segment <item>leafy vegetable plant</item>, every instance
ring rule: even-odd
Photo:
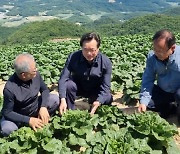
[[[1,154],[12,153],[31,153],[35,154],[46,153],[58,153],[62,154],[66,153],[75,154],[81,153],[88,154],[102,154],[131,153],[135,154],[144,153],[148,154],[161,153],[173,154],[174,153],[179,153],[180,151],[176,146],[173,139],[173,136],[178,133],[177,128],[173,125],[171,125],[163,119],[157,114],[152,112],[147,112],[143,114],[137,113],[130,115],[123,114],[121,110],[114,106],[103,106],[98,109],[96,114],[92,116],[86,111],[74,110],[76,111],[68,110],[61,118],[57,115],[51,119],[51,122],[41,130],[38,130],[38,132],[34,132],[31,128],[27,127],[23,127],[16,131],[12,133],[9,137],[1,138],[0,141]]]

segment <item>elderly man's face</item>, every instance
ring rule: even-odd
[[[157,40],[153,42],[153,48],[154,52],[158,59],[164,61],[162,60],[168,59],[169,56],[173,53],[175,46],[174,44],[173,46],[169,48],[167,47],[165,39],[159,39],[161,40]]]
[[[97,55],[99,51],[99,48],[97,48],[97,41],[94,39],[90,40],[92,41],[85,41],[83,42],[82,51],[83,55],[86,59],[86,60],[90,62],[94,60]]]
[[[30,61],[30,70],[27,72],[23,72],[24,74],[24,78],[25,76],[24,80],[27,81],[33,79],[36,75],[37,71],[36,64],[34,61]]]

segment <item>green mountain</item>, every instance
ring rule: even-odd
[[[53,20],[39,22],[35,22],[24,25],[13,33],[7,37],[7,39],[3,41],[5,45],[6,44],[14,44],[18,43],[22,44],[29,43],[38,43],[46,41],[49,41],[50,39],[59,38],[78,38],[84,33],[88,31],[93,31],[97,32],[102,36],[111,36],[124,35],[141,33],[142,34],[153,33],[158,30],[161,29],[169,29],[173,31],[174,32],[179,32],[180,30],[180,16],[170,16],[159,14],[151,14],[153,15],[148,15],[134,18],[130,20],[123,22],[118,21],[113,19],[114,18],[109,18],[105,17],[90,24],[86,24],[85,26],[81,26],[62,20],[55,19]],[[0,26],[0,32],[1,30],[2,26],[1,28]]]
[[[167,28],[173,31],[180,31],[180,0],[150,0],[146,1],[142,0],[81,0],[31,0],[27,1],[23,0],[17,0],[13,1],[9,0],[0,0],[0,44],[31,43],[38,43],[49,40],[54,38],[79,37],[85,32],[90,31],[98,32],[102,36],[110,36],[142,33],[144,34],[149,33],[153,33],[158,30],[163,28]],[[53,20],[49,19],[57,18]]]
[[[113,36],[120,35],[135,34],[140,33],[142,34],[153,33],[158,30],[161,29],[169,29],[175,32],[179,32],[180,30],[180,16],[169,16],[161,14],[150,14],[152,15],[147,15],[134,18],[124,22],[121,22],[113,21],[113,19],[109,19],[110,23],[105,23],[102,19],[102,23],[100,19],[98,22],[94,22],[94,24],[87,24],[86,27],[89,27],[93,29],[93,31],[97,31],[98,32],[104,36]]]
[[[0,25],[0,44],[2,44],[7,41],[8,36],[12,34],[21,27],[10,27],[12,28],[6,27],[1,27]]]
[[[18,14],[24,17],[36,15],[39,15],[39,12],[43,12],[46,11],[46,15],[57,15],[61,13],[83,13],[87,15],[90,14],[96,14],[99,12],[104,12],[108,13],[117,12],[133,12],[137,11],[156,12],[162,10],[163,8],[167,8],[171,6],[169,3],[164,0],[150,0],[146,1],[142,0],[94,0],[32,0],[28,1],[22,0],[18,0],[14,1],[10,0],[1,0],[1,6],[6,5],[8,5],[15,6],[6,14],[11,15],[16,15]],[[173,2],[180,2],[177,0]]]
[[[34,22],[21,26],[22,27],[13,33],[14,34],[9,35],[6,41],[4,41],[4,44],[14,44],[21,43],[19,44],[34,43],[38,43],[52,39],[57,38],[69,38],[67,37],[75,38],[79,37],[88,30],[78,25],[62,20],[55,19],[53,20],[38,22]]]
[[[87,29],[93,29],[91,30],[97,32],[101,34],[101,36],[113,36],[117,34],[116,31],[120,29],[118,28],[124,23],[120,21],[115,19],[115,18],[103,16],[103,17],[100,18],[102,19],[96,20],[95,21],[84,25],[86,28]]]
[[[151,13],[159,13],[167,9],[173,8],[180,4],[180,0],[147,0],[149,1],[141,0],[27,0],[29,1],[21,0],[0,0],[0,23],[5,24],[5,26],[9,26],[16,25],[37,20],[42,20],[47,19],[52,16],[55,17],[73,22],[78,22],[83,24],[94,21],[99,19],[103,16],[115,18],[117,20],[126,20],[134,17]],[[37,16],[31,19],[30,16]]]
[[[176,7],[163,11],[162,14],[174,16],[180,16],[180,6],[178,7]]]
[[[180,16],[170,16],[159,14],[154,14],[152,15],[148,15],[135,18],[132,19],[125,22],[121,25],[119,31],[118,29],[117,34],[123,35],[126,34],[135,34],[140,33],[145,34],[150,33],[154,33],[154,32],[159,30],[160,29],[169,29],[173,31],[174,32],[179,32],[180,30]]]

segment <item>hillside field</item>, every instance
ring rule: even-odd
[[[52,119],[50,124],[45,127],[44,129],[37,132],[32,131],[29,127],[24,127],[13,133],[8,138],[0,138],[0,143],[1,153],[43,153],[78,153],[99,154],[103,153],[107,154],[120,153],[132,153],[165,154],[175,154],[180,153],[180,151],[176,146],[173,136],[178,134],[178,130],[175,125],[171,125],[164,119],[160,118],[158,114],[151,112],[147,112],[144,114],[137,113],[129,115],[122,112],[114,106],[108,107],[102,106],[92,118],[87,111],[69,111],[61,117],[57,115]],[[118,37],[103,37],[100,50],[109,57],[112,62],[113,66],[111,88],[112,93],[119,92],[123,92],[122,102],[127,105],[133,101],[138,100],[142,76],[148,51],[151,50],[151,40],[152,36],[151,34],[145,35],[140,34],[138,35],[129,35]],[[31,53],[36,59],[38,69],[47,85],[51,85],[50,87],[57,84],[58,80],[68,54],[79,49],[79,40],[69,40],[56,43],[46,42],[40,44],[36,44],[9,46],[4,46],[0,47],[0,78],[5,81],[9,78],[10,75],[14,72],[12,67],[13,61],[17,54],[24,52]],[[180,43],[180,34],[176,33],[177,43]],[[2,106],[2,97],[0,103]]]

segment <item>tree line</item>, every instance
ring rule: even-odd
[[[24,44],[39,43],[43,42],[48,41],[55,38],[79,38],[84,32],[94,31],[98,33],[102,36],[115,36],[131,34],[131,35],[136,34],[144,34],[153,33],[160,29],[169,29],[174,32],[180,32],[180,16],[171,16],[159,14],[152,14],[150,15],[146,15],[139,17],[133,18],[124,22],[116,20],[112,18],[105,17],[92,23],[81,25],[77,25],[68,21],[55,19],[47,21],[36,22],[30,23],[14,28],[0,27],[0,44]]]

